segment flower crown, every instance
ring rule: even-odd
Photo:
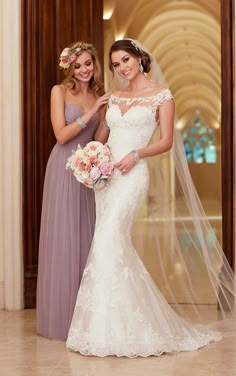
[[[65,69],[69,68],[71,64],[75,61],[80,54],[82,50],[91,50],[96,51],[93,45],[91,44],[85,43],[81,43],[81,44],[77,46],[67,47],[61,52],[60,57],[60,61],[59,65],[60,67]]]

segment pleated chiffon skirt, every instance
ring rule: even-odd
[[[74,141],[64,145],[56,144],[52,152],[48,162],[45,178],[42,211],[39,250],[37,294],[37,333],[46,337],[66,340],[70,325],[80,283],[87,259],[93,237],[95,221],[95,211],[94,192],[77,182],[71,171],[65,169],[66,161],[73,148],[78,142]]]

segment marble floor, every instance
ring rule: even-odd
[[[134,359],[110,357],[105,358],[87,357],[71,352],[65,348],[64,342],[55,340],[49,340],[36,335],[35,322],[36,310],[24,310],[17,312],[0,311],[0,376],[105,376],[231,376],[236,375],[236,337],[228,337],[217,343],[212,344],[197,351],[165,355],[160,357],[138,358]],[[176,290],[177,301],[182,301],[181,288],[178,287],[178,281],[181,277],[181,270],[177,269],[178,264],[174,257],[170,258],[170,240],[165,230],[167,226],[162,224],[154,225],[148,222],[148,230],[155,233],[159,227],[161,248],[163,252],[163,259],[169,272],[168,278],[171,282],[171,287]],[[162,287],[162,283],[158,280],[157,261],[155,253],[156,244],[153,240],[154,236],[149,239],[146,235],[146,228],[142,223],[136,226],[136,232],[134,237],[140,248],[146,250],[139,252],[140,256],[156,282]],[[206,291],[200,304],[200,308],[205,318],[212,320],[215,314],[215,309],[212,303],[211,291]],[[185,233],[178,232],[181,245],[185,250],[187,255],[191,255],[191,260],[193,256]],[[202,292],[205,288],[206,275],[202,271],[198,259],[194,259],[194,264],[198,265],[197,269],[201,274],[201,283],[199,287]],[[221,239],[221,221],[218,220],[211,224],[220,241]],[[214,234],[206,234],[210,239],[209,247],[214,240]]]
[[[133,359],[110,357],[105,358],[87,357],[68,351],[62,341],[50,340],[40,337],[35,334],[35,310],[26,310],[18,312],[14,312],[0,311],[0,376],[100,376],[193,376],[232,376],[236,374],[236,338],[227,338],[218,343],[210,345],[197,351],[181,353],[173,355],[163,355],[159,357],[139,358]]]

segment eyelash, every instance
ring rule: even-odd
[[[129,61],[129,57],[127,57],[123,59],[123,62],[126,63]],[[113,64],[114,69],[115,68],[119,67],[119,64]]]
[[[79,69],[81,66],[80,64],[75,64],[75,69]],[[91,62],[89,62],[84,65],[88,66],[91,66]]]

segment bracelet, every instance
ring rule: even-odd
[[[78,125],[82,128],[86,128],[87,126],[80,117],[75,120]]]
[[[106,120],[104,120],[103,123],[103,127],[107,129],[108,130],[110,130],[110,128],[107,124]]]
[[[136,150],[133,150],[129,153],[133,156],[135,163],[136,165],[140,160],[138,153]]]

